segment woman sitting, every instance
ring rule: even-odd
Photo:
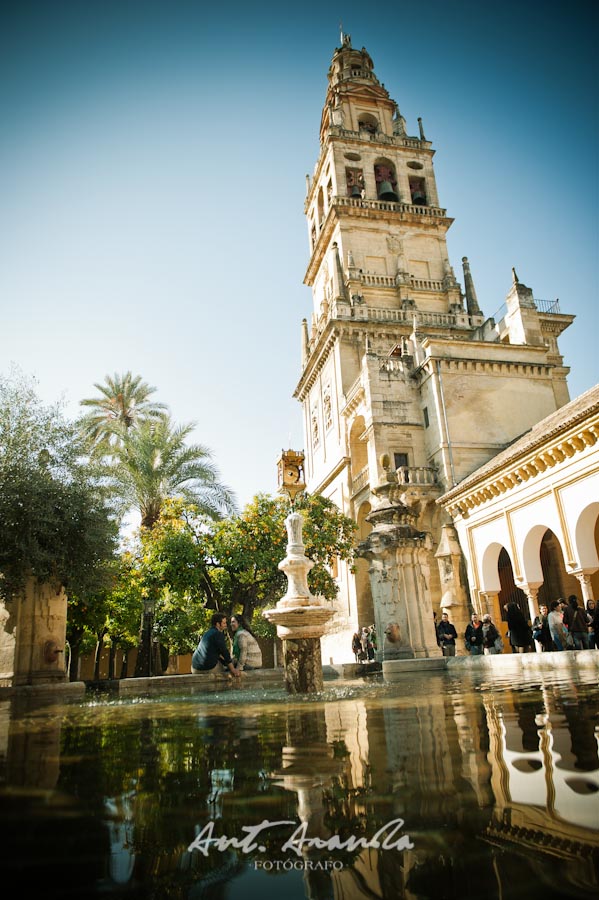
[[[242,615],[231,615],[230,620],[231,628],[233,632],[233,640],[232,655],[237,669],[241,671],[245,670],[248,671],[262,668],[263,662],[261,649],[246,620]]]

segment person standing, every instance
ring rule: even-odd
[[[454,625],[449,620],[449,615],[446,611],[442,613],[441,621],[437,627],[437,638],[439,646],[441,647],[443,656],[448,657],[455,657],[456,647],[457,632]]]
[[[359,631],[354,632],[352,639],[352,651],[354,655],[356,663],[360,662],[360,656],[362,649],[361,640]]]
[[[262,653],[261,649],[246,619],[241,615],[232,615],[230,621],[233,634],[233,640],[232,655],[237,669],[241,671],[246,670],[248,671],[262,668],[263,664]]]
[[[565,651],[567,648],[567,631],[564,626],[561,608],[561,602],[559,599],[551,601],[548,617],[548,624],[554,647],[558,651]]]
[[[483,635],[482,624],[479,619],[478,614],[473,613],[471,617],[471,621],[468,625],[465,632],[465,638],[466,648],[469,652],[471,656],[483,654]]]
[[[502,652],[499,646],[498,639],[500,639],[500,634],[493,622],[491,615],[487,613],[483,617],[482,621],[483,641],[483,651],[489,655],[495,655]]]
[[[369,660],[374,660],[377,647],[377,638],[376,629],[374,624],[372,624],[369,629],[369,638],[370,642],[369,655]]]
[[[361,633],[362,659],[364,662],[368,662],[374,655],[373,653],[372,646],[369,629],[367,626],[363,626]]]
[[[540,648],[541,652],[549,652],[553,650],[553,643],[549,627],[548,618],[548,607],[544,604],[539,605],[539,613],[535,618],[533,622],[533,638]]]
[[[586,610],[579,605],[577,595],[570,595],[568,600],[571,612],[569,629],[574,643],[574,648],[578,650],[585,649],[589,649],[589,635],[588,631],[589,621]]]
[[[224,668],[229,670],[236,677],[240,677],[240,672],[235,666],[228,649],[224,633],[227,627],[227,618],[225,614],[219,613],[214,613],[211,618],[211,627],[202,637],[192,657],[192,674],[198,674],[213,670],[220,662]]]
[[[594,599],[588,599],[586,606],[586,610],[590,621],[589,628],[589,649],[598,649],[598,640],[599,636],[596,631],[594,623],[594,619],[596,611],[596,605]]]
[[[518,604],[513,601],[504,605],[509,633],[510,644],[516,653],[523,653],[530,649],[532,642],[532,634],[531,629]]]

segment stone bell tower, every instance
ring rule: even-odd
[[[385,602],[384,616],[376,611],[380,572],[389,570],[392,513],[376,514],[382,501],[379,487],[393,482],[396,486],[384,503],[398,502],[397,522],[408,517],[419,542],[417,579],[424,586],[423,625],[411,620],[418,633],[418,653],[437,652],[430,610],[449,606],[456,628],[465,625],[470,613],[459,545],[451,521],[434,500],[542,418],[569,400],[565,369],[556,339],[574,318],[560,314],[559,305],[533,299],[533,292],[513,276],[505,313],[497,322],[483,313],[483,306],[500,307],[502,298],[478,299],[468,257],[462,257],[463,286],[458,282],[448,255],[446,236],[453,221],[440,204],[433,163],[434,152],[419,118],[416,135],[410,134],[399,108],[377,77],[368,51],[354,48],[349,35],[344,35],[333,55],[320,126],[320,154],[312,177],[308,177],[305,207],[309,240],[309,259],[304,282],[312,291],[312,313],[302,322],[302,371],[294,396],[302,403],[308,491],[324,493],[358,523],[361,548],[355,574],[341,565],[337,575],[341,590],[332,629],[322,638],[323,659],[350,660],[351,630],[374,622],[385,629],[394,602],[397,621],[407,621],[400,596]],[[384,567],[369,540],[384,519],[386,530]]]

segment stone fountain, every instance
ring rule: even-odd
[[[288,539],[286,557],[278,564],[289,580],[287,592],[273,610],[265,611],[264,616],[277,627],[277,633],[283,644],[283,658],[286,688],[289,694],[320,692],[323,688],[323,678],[320,639],[324,633],[326,624],[334,613],[324,600],[312,595],[306,578],[314,563],[306,557],[302,534],[303,521],[300,513],[294,510],[293,502],[298,493],[306,487],[303,481],[303,455],[292,451],[285,451],[279,464],[279,491],[290,496],[291,510],[285,521]]]

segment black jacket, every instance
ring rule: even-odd
[[[454,645],[457,637],[457,632],[453,624],[449,622],[445,622],[442,620],[437,627],[437,634],[439,646]]]
[[[478,627],[475,628],[470,622],[465,630],[465,641],[472,646],[482,646],[483,642],[483,632],[482,623],[479,623]]]

